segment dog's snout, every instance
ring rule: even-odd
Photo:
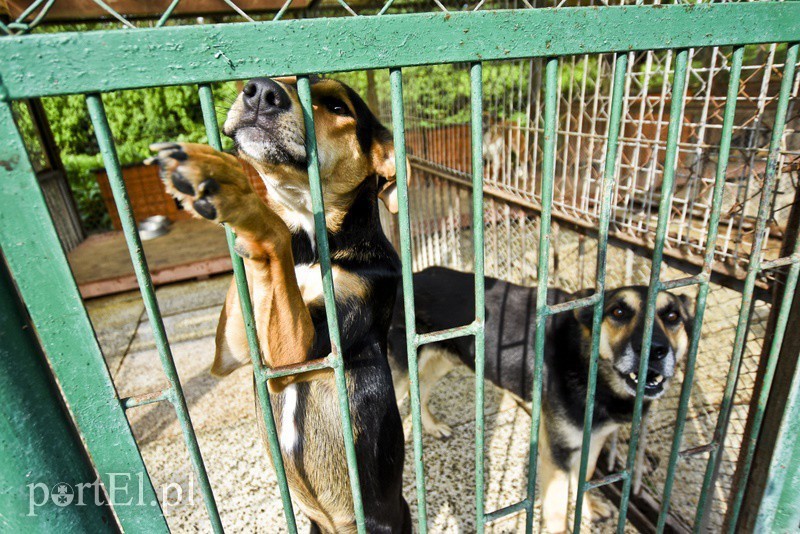
[[[656,360],[661,360],[666,357],[669,351],[669,346],[667,343],[654,340],[651,346],[651,360],[658,361]]]
[[[650,351],[650,360],[651,362],[663,360],[669,353],[670,349],[669,342],[665,339],[660,339],[657,337],[652,340]],[[632,343],[632,348],[638,356],[642,351],[642,342]]]
[[[248,107],[258,110],[258,113],[270,114],[288,110],[291,106],[291,101],[288,95],[278,82],[268,78],[256,78],[248,82],[242,90],[243,100]]]

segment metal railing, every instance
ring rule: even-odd
[[[130,208],[101,97],[101,92],[174,84],[197,84],[210,145],[222,148],[209,82],[262,76],[298,75],[298,91],[305,121],[309,177],[332,354],[306,365],[271,369],[262,364],[243,264],[232,250],[232,232],[228,233],[259,397],[289,531],[297,530],[266,388],[267,379],[322,368],[334,369],[358,532],[366,532],[336,313],[308,75],[360,69],[390,69],[393,125],[398,173],[400,237],[408,349],[412,355],[425,343],[462,336],[476,336],[476,432],[475,455],[476,520],[479,533],[493,520],[524,509],[528,533],[533,527],[546,319],[556,313],[592,305],[594,325],[578,493],[573,529],[580,532],[582,495],[592,488],[623,481],[617,532],[624,532],[639,436],[645,380],[639,382],[625,469],[598,480],[586,481],[606,272],[605,263],[625,91],[624,82],[629,50],[674,49],[675,62],[670,115],[639,374],[646,373],[658,292],[696,284],[701,288],[679,409],[685,416],[716,242],[708,238],[701,275],[665,282],[660,275],[671,205],[690,47],[735,46],[708,232],[716,237],[726,165],[730,147],[744,44],[789,42],[764,183],[749,261],[735,346],[714,441],[701,452],[711,452],[694,525],[700,529],[708,503],[708,487],[719,460],[719,445],[726,432],[756,278],[764,268],[789,267],[762,397],[766,398],[800,269],[800,249],[788,257],[762,261],[762,249],[777,172],[780,146],[800,45],[800,4],[788,2],[683,6],[540,10],[359,17],[337,20],[339,35],[332,41],[325,19],[221,26],[170,27],[127,31],[3,37],[0,46],[0,139],[0,245],[98,473],[146,473],[123,410],[153,402],[170,402],[175,409],[214,530],[222,532],[222,524],[193,429]],[[488,513],[484,507],[484,421],[483,154],[483,63],[492,60],[539,57],[545,60],[540,234],[538,243],[535,363],[527,493],[522,501]],[[70,272],[10,109],[11,100],[77,93],[84,94],[119,209],[129,249],[169,385],[166,390],[140,398],[118,399]],[[472,323],[453,330],[422,334],[415,333],[410,225],[405,166],[406,157],[402,68],[408,66],[457,62],[470,64],[470,130],[476,318]],[[602,184],[595,296],[556,306],[546,305],[558,129],[558,69],[561,56],[613,53],[614,69]],[[409,361],[419,532],[428,531],[418,375],[414,356]],[[167,527],[161,508],[128,506],[114,509],[121,526],[128,531],[165,531]],[[684,418],[679,414],[659,522],[663,531],[676,464],[689,453],[680,450]],[[761,420],[747,438],[750,463]],[[366,47],[361,37],[367,33],[382,36]],[[738,513],[743,490],[735,491],[734,514]],[[151,483],[146,485],[146,500],[156,502]],[[295,46],[309,52],[296,55]]]

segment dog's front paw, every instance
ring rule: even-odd
[[[582,519],[591,523],[593,521],[601,521],[609,518],[612,516],[613,512],[612,508],[604,501],[596,497],[589,494],[585,494],[584,497],[582,512]]]
[[[182,203],[184,208],[201,217],[220,223],[234,223],[234,219],[246,203],[259,202],[237,159],[232,155],[217,151],[206,145],[186,143],[157,143],[150,146],[151,150],[158,153],[155,157],[145,160],[147,164],[158,164],[160,168],[160,175],[167,191]]]

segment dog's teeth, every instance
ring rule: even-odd
[[[637,377],[638,376],[634,373],[632,371],[629,375],[629,376],[633,381],[638,382]]]
[[[664,379],[665,378],[661,375],[657,375],[654,380],[654,384],[657,385],[661,383]]]

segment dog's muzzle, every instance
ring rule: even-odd
[[[659,397],[664,392],[664,388],[674,372],[674,352],[667,343],[654,342],[651,347],[649,364],[645,379],[644,396],[651,399]],[[641,347],[637,349],[629,346],[626,352],[626,356],[621,360],[622,365],[616,366],[616,370],[627,387],[629,394],[635,395],[640,379],[638,374],[641,355]]]
[[[268,164],[290,164],[302,167],[305,163],[305,147],[302,120],[293,108],[293,101],[285,88],[277,81],[267,78],[256,78],[247,83],[229,112],[222,131],[234,140],[240,153],[253,161]]]

